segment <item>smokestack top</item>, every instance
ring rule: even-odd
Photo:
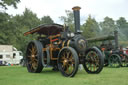
[[[82,8],[78,6],[76,6],[72,8],[72,10],[77,11],[78,9],[78,11]]]

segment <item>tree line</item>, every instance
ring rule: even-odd
[[[118,20],[114,20],[114,19],[107,16],[105,17],[103,21],[99,22],[97,22],[95,18],[90,15],[89,15],[87,19],[85,20],[83,24],[81,24],[81,30],[83,31],[82,35],[83,34],[85,38],[89,38],[96,37],[100,36],[113,34],[115,30],[118,31],[119,37],[119,42],[125,46],[128,46],[128,22],[124,17],[120,17]],[[63,24],[67,24],[70,28],[71,26],[71,30],[73,30],[74,26],[73,12],[69,10],[67,10],[65,11],[66,15],[67,16],[61,16],[60,19],[65,23]]]
[[[38,18],[37,15],[30,10],[26,8],[23,14],[18,14],[14,16],[12,15],[10,15],[4,11],[0,11],[0,44],[6,45],[12,45],[23,52],[25,52],[26,47],[29,41],[34,40],[37,35],[30,35],[26,36],[22,35],[25,34],[23,33],[41,24],[53,24],[54,22],[50,16],[43,16],[42,18]],[[114,30],[118,30],[120,34],[120,39],[121,41],[125,41],[128,40],[128,24],[127,20],[123,17],[121,17],[117,20],[116,21],[109,17],[105,17],[103,21],[101,22],[97,22],[90,14],[88,17],[85,21],[81,26],[81,30],[83,30],[83,35],[87,38],[89,38],[97,36],[106,35],[111,34]],[[73,15],[72,11],[68,10],[65,11],[66,15],[67,16],[61,16],[59,17],[60,19],[63,23],[64,24],[68,25],[73,32],[74,30],[74,22]],[[17,8],[17,5],[15,5],[21,1],[19,0],[3,0],[1,1],[0,2],[0,6],[2,10],[7,10],[7,6],[14,6],[12,7]]]

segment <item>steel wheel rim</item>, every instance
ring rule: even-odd
[[[110,59],[109,62],[111,67],[120,67],[120,64],[119,59],[116,55],[112,55],[111,57],[110,55]]]
[[[35,71],[37,69],[38,65],[37,53],[37,49],[34,43],[31,43],[28,48],[27,53],[28,54],[27,57],[27,63],[29,68],[33,71]]]
[[[61,68],[62,71],[63,69],[63,73],[67,75],[68,75],[72,74],[75,69],[75,60],[71,51],[69,50],[64,50],[61,55],[60,58],[60,63],[59,61]]]
[[[98,70],[100,65],[99,57],[98,56],[96,52],[92,51],[90,51],[87,55],[85,59],[86,60],[85,64],[88,70],[92,72],[94,72]]]

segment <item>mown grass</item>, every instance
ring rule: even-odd
[[[16,66],[0,66],[0,85],[128,85],[128,68],[107,68],[106,66],[100,74],[88,74],[83,70],[79,70],[75,77],[71,78],[64,77],[59,73],[61,72],[56,72],[51,70],[51,68],[44,68],[42,72],[40,73],[34,74],[36,73],[28,73],[26,67]]]

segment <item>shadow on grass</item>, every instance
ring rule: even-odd
[[[55,71],[51,69],[53,68],[44,68],[41,73],[44,74],[54,74],[59,73],[59,71]]]
[[[61,74],[61,72],[59,71],[55,71],[51,69],[53,68],[44,68],[41,73],[42,74],[54,74],[52,75],[57,74]],[[75,74],[82,75],[88,75],[88,73],[84,70],[79,70],[78,68],[78,72]]]

